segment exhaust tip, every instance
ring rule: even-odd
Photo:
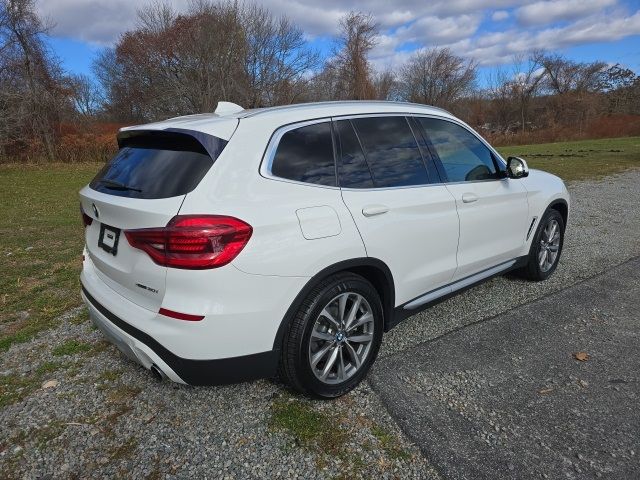
[[[157,365],[153,364],[150,368],[151,373],[152,373],[158,382],[162,382],[164,380],[165,376],[164,374]]]

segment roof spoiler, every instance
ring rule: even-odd
[[[215,161],[218,157],[228,142],[228,141],[199,131],[175,128],[161,130],[151,129],[145,130],[139,129],[120,131],[117,136],[117,140],[119,148],[123,148],[128,144],[142,138],[168,141],[170,144],[175,142],[177,135],[189,139],[210,156]]]

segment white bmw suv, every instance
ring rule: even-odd
[[[361,381],[376,358],[383,334],[403,319],[455,293],[495,275],[516,269],[532,280],[544,280],[554,272],[561,254],[570,198],[560,178],[528,168],[524,160],[514,157],[506,161],[472,129],[446,111],[421,105],[390,102],[328,102],[249,110],[222,101],[214,114],[193,115],[120,130],[118,153],[79,194],[86,239],[81,277],[82,294],[94,323],[128,356],[161,378],[194,385],[213,385],[279,375],[295,389],[316,397],[333,398],[348,392]]]

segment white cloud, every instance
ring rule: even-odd
[[[444,0],[429,2],[425,2],[425,12],[442,16],[449,15],[454,15],[466,13],[473,13],[500,8],[506,8],[530,3],[533,0]]]
[[[401,42],[412,42],[438,44],[447,43],[451,43],[474,35],[477,31],[483,16],[479,14],[467,14],[442,18],[435,16],[426,16],[417,20],[406,27],[401,27],[396,30],[396,34]]]
[[[485,66],[508,62],[514,54],[525,53],[537,48],[552,50],[573,45],[617,40],[626,36],[640,34],[640,11],[629,12],[615,6],[616,0],[435,0],[428,1],[404,0],[375,0],[359,3],[334,0],[265,0],[262,5],[276,15],[285,15],[305,32],[307,38],[335,35],[338,31],[340,18],[351,9],[358,9],[371,14],[381,27],[378,43],[372,53],[374,64],[380,67],[397,66],[413,53],[406,48],[413,45],[419,48],[448,47],[460,55],[469,58],[474,57]],[[120,34],[135,25],[137,9],[145,3],[132,0],[40,0],[37,6],[40,13],[48,17],[56,24],[54,34],[100,45],[112,44]],[[484,20],[504,23],[502,31],[483,33],[482,26]],[[179,12],[188,8],[189,0],[168,0]]]
[[[83,41],[100,44],[108,44],[114,41],[120,33],[132,27],[135,22],[136,7],[134,3],[126,0],[94,1],[70,0],[41,1],[37,5],[38,13],[44,17],[51,20],[54,25],[53,33],[60,36],[67,37]]]
[[[603,10],[605,8],[615,4],[617,0],[555,0],[551,1],[540,1],[521,7],[516,10],[516,18],[521,24],[526,26],[550,24],[562,20],[575,20]]]
[[[434,0],[426,2],[417,2],[413,0],[371,0],[363,3],[349,2],[342,0],[267,0],[258,3],[278,15],[284,15],[310,35],[332,35],[338,31],[339,19],[350,10],[358,10],[372,14],[383,29],[392,29],[413,22],[427,16],[438,17],[444,20],[455,17],[481,13],[487,9],[502,8],[521,5],[532,0]],[[101,44],[114,42],[121,33],[134,25],[137,9],[149,2],[130,0],[40,0],[37,5],[39,12],[51,18],[56,25],[55,34]],[[167,0],[179,11],[185,10],[190,0]]]
[[[582,19],[568,26],[547,28],[539,31],[532,31],[512,30],[482,35],[472,42],[467,39],[450,47],[461,55],[476,58],[482,65],[494,65],[509,62],[514,55],[528,53],[535,49],[553,50],[587,43],[615,41],[627,36],[640,34],[640,11],[630,16],[620,12],[614,15],[604,16],[596,15]]]
[[[497,22],[505,20],[509,17],[509,12],[504,10],[498,10],[493,13],[491,17],[493,21]]]

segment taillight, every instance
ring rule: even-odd
[[[84,226],[85,227],[87,227],[91,225],[93,220],[92,217],[91,217],[85,213],[83,209],[81,203],[80,206],[80,211],[82,218]]]
[[[131,246],[145,251],[155,263],[169,267],[188,269],[206,269],[220,267],[229,263],[237,256],[250,239],[252,232],[252,227],[246,223],[234,217],[211,215],[177,215],[165,227],[130,230],[124,232]]]

